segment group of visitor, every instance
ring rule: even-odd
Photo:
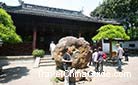
[[[103,66],[104,60],[105,60],[107,56],[105,52],[103,52],[101,47],[97,47],[99,48],[95,48],[93,51],[93,52],[89,65],[93,64],[95,67],[95,71],[97,72],[101,72],[99,73],[103,72]],[[125,61],[128,61],[128,50],[126,48],[124,49],[119,45],[121,44],[116,44],[117,52],[117,56],[116,54],[117,58],[118,68],[117,69],[118,71],[122,71],[121,65],[122,67],[122,60],[124,55],[125,57]],[[67,48],[64,57],[63,55],[63,59],[64,65],[63,64],[64,69],[68,70],[67,69],[68,66],[67,65],[70,61],[71,63],[70,59],[71,61],[70,50],[71,49]],[[53,57],[53,53],[55,46],[54,42],[52,41],[50,45],[51,56],[52,55]]]
[[[101,47],[98,47],[98,49],[95,48],[93,51],[92,57],[89,65],[91,65],[92,62],[94,67],[95,65],[95,71],[97,72],[101,72],[99,73],[103,72],[103,63],[106,58],[106,53],[103,52]],[[124,50],[120,45],[121,44],[116,44],[117,52],[117,56],[116,54],[117,58],[117,63],[118,67],[117,70],[121,72],[122,70],[121,66],[122,68],[122,60],[124,55],[125,57],[125,61],[128,61],[128,49],[125,48]]]
[[[106,54],[103,52],[101,47],[98,47],[98,49],[95,48],[93,53],[92,56],[90,63],[91,66],[91,61],[95,67],[95,71],[98,72],[103,72],[103,62],[106,57]]]

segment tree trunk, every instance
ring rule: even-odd
[[[110,47],[109,45],[110,51],[110,58],[112,58],[112,39],[109,39]]]

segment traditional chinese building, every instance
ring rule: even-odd
[[[32,50],[38,48],[44,49],[47,53],[48,51],[50,42],[53,41],[56,43],[61,38],[67,36],[83,37],[88,41],[91,43],[91,38],[96,34],[96,30],[103,25],[108,24],[117,24],[117,22],[113,21],[103,20],[93,17],[89,17],[84,15],[81,11],[75,11],[63,9],[49,7],[43,6],[34,5],[25,3],[21,1],[19,6],[7,6],[6,4],[2,3],[1,2],[1,7],[7,11],[11,16],[13,20],[16,27],[17,33],[18,34],[22,37],[23,41],[23,43],[15,44],[5,44],[1,47],[0,48],[1,55],[20,55],[31,54]]]

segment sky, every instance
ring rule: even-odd
[[[94,10],[96,7],[100,5],[100,2],[101,4],[103,0],[21,0],[24,1],[26,3],[34,4],[43,6],[47,6],[51,7],[60,8],[71,10],[79,11],[83,10],[83,14],[87,15],[88,17],[90,13],[90,12]],[[16,6],[20,4],[19,3],[18,0],[0,0],[0,2],[4,2],[8,5],[12,6]]]

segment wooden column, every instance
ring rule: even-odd
[[[37,35],[37,30],[35,28],[33,31],[33,50],[36,49],[36,45]]]

